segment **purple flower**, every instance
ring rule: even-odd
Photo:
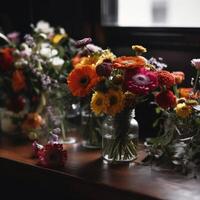
[[[79,48],[86,46],[86,45],[91,43],[92,41],[92,39],[90,38],[86,38],[76,41],[75,45],[78,49]]]

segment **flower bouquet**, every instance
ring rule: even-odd
[[[149,155],[148,160],[156,163],[156,164],[174,168],[175,169],[180,170],[185,173],[191,172],[195,172],[196,169],[199,169],[199,159],[200,147],[199,149],[200,142],[199,138],[200,132],[200,110],[199,79],[199,73],[200,59],[193,59],[191,62],[197,71],[196,77],[194,82],[192,82],[194,88],[177,88],[177,84],[180,84],[184,79],[184,74],[181,72],[169,73],[171,72],[165,72],[165,79],[162,80],[162,84],[163,86],[160,91],[155,98],[155,102],[158,104],[157,111],[160,116],[155,124],[160,124],[160,132],[157,137],[150,139],[146,142]]]
[[[135,108],[138,104],[147,100],[149,96],[158,86],[158,82],[157,73],[154,67],[150,65],[145,57],[141,56],[147,50],[143,47],[138,45],[132,45],[133,52],[133,56],[123,56],[115,58],[112,62],[105,61],[96,67],[96,72],[101,78],[101,80],[93,93],[91,101],[91,108],[94,113],[98,115],[103,113],[107,116],[102,126],[103,141],[102,152],[104,159],[111,162],[126,162],[134,160],[137,155],[138,125],[137,121],[134,119],[135,115]]]
[[[58,91],[62,84],[65,86],[64,75],[70,67],[70,59],[73,55],[76,49],[73,45],[73,40],[69,38],[62,28],[55,29],[49,26],[49,24],[45,22],[39,22],[36,27],[32,26],[33,30],[32,34],[25,35],[23,42],[11,42],[16,40],[10,40],[4,36],[8,44],[0,49],[0,81],[1,89],[0,106],[3,110],[2,114],[1,129],[9,131],[16,132],[16,127],[21,132],[22,132],[30,138],[34,139],[42,134],[42,127],[45,123],[45,119],[43,119],[44,109],[46,105],[52,104],[53,100],[53,92],[59,93],[55,91]],[[4,115],[8,116],[5,119]]]

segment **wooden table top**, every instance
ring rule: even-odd
[[[132,199],[155,199],[196,200],[200,200],[200,183],[199,179],[196,179],[169,172],[158,171],[149,166],[140,165],[140,160],[144,159],[144,154],[143,149],[139,151],[138,159],[134,162],[128,164],[114,165],[110,165],[103,160],[99,150],[87,150],[82,147],[80,143],[66,145],[66,149],[68,150],[68,158],[65,169],[59,170],[46,169],[37,165],[37,159],[33,159],[31,156],[31,144],[27,143],[18,145],[14,145],[10,142],[6,141],[2,141],[0,145],[0,165],[11,175],[26,179],[27,176],[37,182],[38,180],[46,182],[54,180],[54,184],[58,180],[57,184],[62,182],[62,187],[65,184],[71,191],[80,193],[87,199],[102,199],[107,197],[118,200],[119,199],[127,200]]]

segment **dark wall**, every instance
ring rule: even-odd
[[[100,12],[99,7],[99,0],[47,0],[40,0],[42,1],[34,0],[19,0],[17,1],[4,1],[4,5],[0,7],[0,27],[7,33],[16,30],[24,33],[30,30],[30,24],[33,23],[35,24],[38,21],[42,19],[50,22],[54,26],[60,26],[64,27],[69,34],[74,38],[78,38],[90,35],[94,35],[94,27],[96,22],[99,21]]]

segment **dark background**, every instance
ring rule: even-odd
[[[22,33],[21,35],[30,31],[30,23],[36,24],[40,20],[46,20],[53,26],[63,26],[69,35],[75,39],[80,39],[84,37],[92,37],[95,44],[99,45],[105,48],[109,47],[117,55],[131,55],[131,44],[140,44],[145,46],[148,50],[146,57],[149,58],[153,56],[156,57],[162,57],[168,65],[168,69],[172,71],[181,71],[185,72],[186,76],[185,86],[189,87],[191,78],[195,75],[195,71],[190,63],[191,59],[200,57],[200,28],[154,28],[120,27],[104,27],[101,25],[100,4],[100,0],[39,0],[20,0],[16,1],[5,1],[0,7],[0,27],[5,34],[14,31],[18,31]],[[149,134],[150,127],[155,117],[148,117],[148,114],[153,112],[151,107],[147,105],[142,105],[143,113],[137,115],[142,132],[147,132],[147,136]],[[147,120],[150,123],[146,123]]]

